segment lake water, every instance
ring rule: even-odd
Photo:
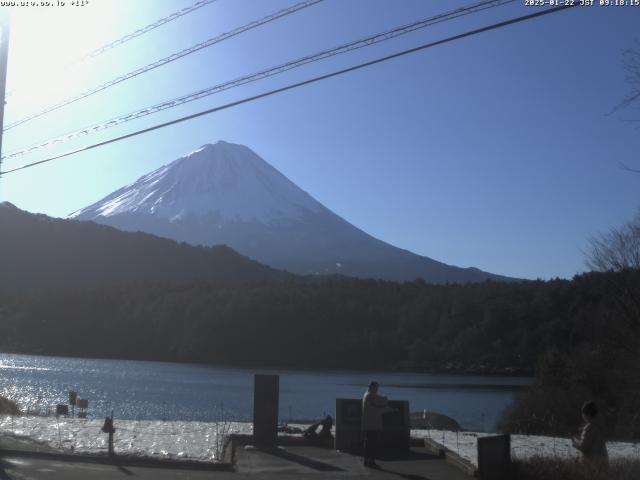
[[[270,370],[225,368],[202,365],[115,360],[66,358],[9,354],[0,354],[0,393],[17,401],[23,410],[45,411],[48,406],[68,402],[68,390],[77,390],[80,398],[89,399],[89,418],[100,418],[113,409],[117,418],[136,420],[216,421],[223,417],[229,420],[251,420],[253,405],[253,375],[257,373],[276,373],[280,375],[280,422],[292,419],[317,419],[327,414],[335,416],[335,398],[361,398],[369,381],[376,379],[380,384],[380,393],[392,399],[409,400],[412,411],[430,410],[448,415],[456,419],[464,428],[472,430],[492,430],[501,412],[509,405],[516,391],[529,383],[529,378],[515,377],[446,375],[405,373]]]

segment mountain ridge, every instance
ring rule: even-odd
[[[0,289],[77,288],[111,286],[147,282],[177,284],[204,281],[218,281],[228,283],[236,283],[290,280],[296,276],[276,270],[243,256],[226,246],[193,246],[141,232],[124,232],[109,226],[94,223],[52,218],[42,214],[34,214],[21,210],[8,202],[0,203],[0,223],[3,233],[0,237],[0,261],[3,273],[0,277]]]
[[[368,234],[336,214],[316,200],[246,146],[220,141],[214,144],[208,144],[144,176],[89,206],[70,214],[70,218],[106,224],[125,231],[142,231],[195,245],[225,244],[244,255],[273,267],[299,274],[334,274],[399,281],[421,278],[430,283],[463,283],[489,280],[510,281],[514,279],[482,271],[474,267],[465,268],[450,265],[391,245]]]

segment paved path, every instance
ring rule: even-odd
[[[428,480],[470,480],[470,477],[441,459],[430,455],[423,448],[412,448],[411,452],[401,457],[391,458],[378,461],[380,471],[363,466],[362,457],[338,452],[334,450],[305,446],[281,446],[277,448],[263,451],[250,447],[239,446],[236,452],[236,461],[237,475],[254,476],[261,479],[298,478],[306,477],[312,480],[329,479],[365,478],[385,480],[395,479]]]
[[[250,447],[239,446],[236,452],[236,472],[226,471],[208,471],[139,467],[120,465],[55,460],[44,458],[20,456],[3,456],[0,465],[0,480],[83,480],[87,479],[102,480],[133,478],[139,479],[232,480],[259,479],[264,480],[294,480],[306,478],[310,480],[338,479],[407,480],[467,480],[471,478],[441,459],[431,456],[422,449],[416,448],[401,458],[386,459],[378,462],[382,468],[378,471],[362,466],[362,458],[328,449],[297,445],[280,447],[268,450],[260,450]]]
[[[148,468],[118,466],[114,465],[55,461],[42,459],[19,457],[3,458],[0,468],[0,480],[93,480],[129,479],[160,480],[171,479],[188,480],[221,479],[234,478],[232,472],[195,471],[183,470]]]

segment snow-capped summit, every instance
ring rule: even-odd
[[[396,280],[413,280],[419,277],[434,283],[480,281],[505,278],[472,268],[454,267],[395,247],[370,236],[327,209],[246,146],[220,141],[214,144],[208,144],[142,177],[135,182],[118,190],[96,203],[70,215],[72,219],[94,221],[129,231],[142,231],[197,245],[226,244],[243,254],[274,267],[305,274],[331,273]]]
[[[321,213],[324,207],[247,147],[220,141],[214,144],[208,144],[142,177],[132,184],[118,190],[99,202],[70,215],[73,219],[93,219],[134,212],[166,218],[173,221],[191,215],[199,216],[214,214],[224,221],[255,221],[266,223],[303,215],[310,212]]]

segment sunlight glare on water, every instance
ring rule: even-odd
[[[117,360],[71,358],[4,354],[0,354],[0,394],[15,400],[23,411],[41,415],[59,403],[68,403],[68,390],[76,390],[80,398],[89,399],[89,418],[101,418],[114,411],[116,418],[134,420],[157,420],[213,422],[223,419],[241,421],[251,420],[253,413],[253,376],[257,373],[280,373],[280,421],[320,419],[326,414],[335,415],[335,398],[360,398],[370,380],[375,379],[381,383],[381,393],[392,399],[409,400],[412,411],[431,410],[451,416],[467,429],[493,429],[500,413],[510,402],[517,388],[529,383],[529,378],[439,375],[408,373],[337,372],[245,369],[226,368],[203,365]]]

